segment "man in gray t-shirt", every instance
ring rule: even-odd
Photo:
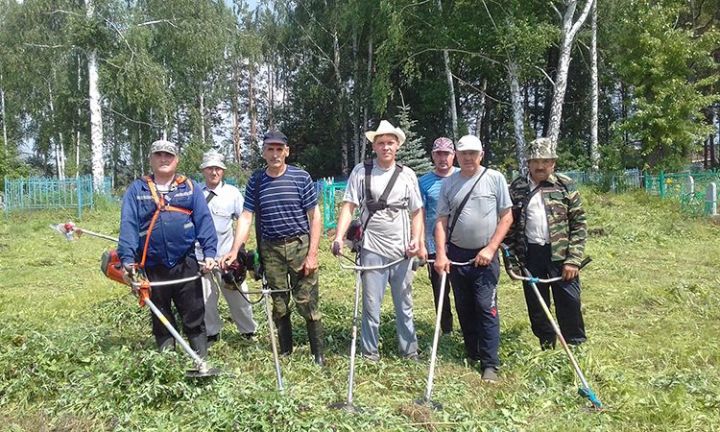
[[[461,169],[446,179],[441,187],[438,205],[438,216],[435,229],[436,254],[435,269],[439,272],[449,272],[459,320],[463,334],[467,354],[471,361],[478,361],[483,371],[482,380],[496,383],[499,363],[498,352],[500,331],[497,303],[497,285],[500,271],[497,250],[512,224],[511,201],[506,180],[500,172],[480,166],[483,155],[481,142],[476,136],[466,135],[460,139],[457,145],[457,158]],[[462,263],[472,261],[470,265],[450,265],[450,261]],[[468,197],[458,215],[458,209],[466,196]]]
[[[362,163],[355,166],[349,178],[333,244],[333,254],[341,255],[343,240],[355,210],[360,207],[361,222],[365,228],[360,253],[360,266],[383,266],[403,257],[407,258],[385,269],[363,271],[361,276],[363,287],[363,311],[361,331],[361,347],[363,356],[373,361],[379,360],[379,331],[380,309],[386,286],[389,282],[395,310],[400,355],[417,360],[417,340],[414,327],[411,291],[413,274],[409,257],[416,256],[425,258],[427,254],[422,240],[424,225],[421,200],[416,175],[410,168],[396,166],[395,154],[406,138],[401,129],[393,127],[388,121],[382,121],[376,131],[367,131],[366,136],[371,142],[377,158],[373,160],[370,175],[370,198],[365,191],[366,165]],[[368,207],[368,200],[378,201],[382,195],[396,170],[398,170],[397,178],[387,197],[385,208],[376,208],[372,212]]]

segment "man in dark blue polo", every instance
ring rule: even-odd
[[[150,157],[151,175],[136,179],[128,188],[123,198],[118,253],[124,268],[128,273],[139,269],[144,271],[150,281],[167,281],[185,278],[198,274],[199,265],[195,255],[195,241],[199,243],[204,254],[203,271],[211,270],[215,265],[217,238],[212,218],[201,189],[189,179],[176,173],[179,158],[176,146],[169,141],[159,140],[151,144]],[[182,327],[192,348],[202,357],[207,356],[207,341],[204,324],[204,304],[202,287],[200,279],[184,283],[154,287],[151,291],[150,298],[172,325],[177,328],[171,304],[174,304],[182,320]],[[175,349],[175,340],[160,320],[152,314],[152,326],[157,345],[161,351]]]

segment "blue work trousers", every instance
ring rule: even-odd
[[[498,255],[488,266],[476,267],[472,264],[463,266],[451,266],[450,275],[458,318],[462,331],[467,355],[471,360],[480,362],[482,368],[499,368],[498,352],[500,335],[500,322],[497,304],[497,287],[500,271]],[[448,247],[448,256],[451,261],[458,262],[463,262],[474,259],[480,249],[466,249],[455,246],[451,243]]]

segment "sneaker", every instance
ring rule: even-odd
[[[416,352],[403,357],[407,360],[412,362],[419,363],[420,361],[419,354]]]
[[[362,356],[362,358],[373,363],[378,363],[380,360],[380,355],[376,353],[374,354],[369,354],[363,353]]]
[[[255,333],[251,332],[249,333],[243,333],[241,334],[241,338],[242,338],[249,341],[253,341],[255,337]]]
[[[492,367],[488,367],[483,370],[482,377],[482,381],[489,383],[494,384],[498,383],[499,379],[496,369]]]

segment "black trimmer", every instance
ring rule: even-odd
[[[572,365],[575,372],[581,382],[581,386],[578,390],[578,393],[589,400],[594,408],[599,411],[603,409],[603,405],[589,385],[573,354],[563,336],[559,327],[546,304],[536,284],[539,283],[553,283],[561,280],[563,277],[557,277],[545,279],[541,279],[533,276],[526,268],[522,268],[525,276],[518,275],[512,270],[511,260],[515,260],[507,246],[503,244],[502,246],[505,269],[511,279],[528,282],[532,289],[563,348]],[[592,261],[588,256],[579,267],[581,269]]]

